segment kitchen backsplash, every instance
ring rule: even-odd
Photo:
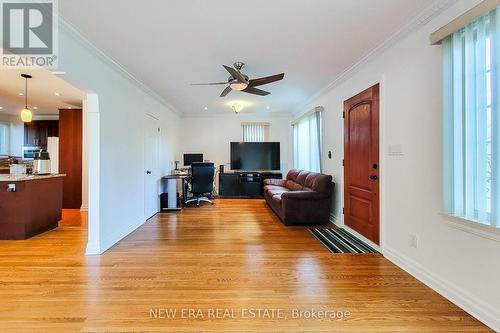
[[[8,168],[10,165],[9,159],[5,157],[0,157],[0,168]],[[32,165],[32,161],[28,161],[24,160],[24,162],[20,157],[16,157],[16,160],[17,158],[19,164],[25,164],[29,166],[30,165]]]

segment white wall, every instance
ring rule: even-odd
[[[341,213],[342,195],[343,121],[342,117],[343,101],[378,82],[381,84],[381,201],[382,247],[384,255],[495,329],[500,331],[500,242],[450,227],[450,219],[442,215],[442,149],[441,46],[430,46],[429,34],[449,21],[474,6],[478,1],[463,0],[459,2],[422,27],[405,38],[365,65],[353,75],[311,103],[305,110],[317,105],[325,106],[326,150],[332,150],[334,159],[326,161],[326,172],[333,175],[338,186],[335,195],[335,220],[341,224],[343,217]],[[387,156],[388,144],[402,144],[403,156]],[[411,248],[410,243],[410,234],[418,235],[418,248]]]
[[[160,119],[162,129],[161,160],[164,171],[170,170],[171,162],[177,150],[178,140],[179,117],[171,108],[129,75],[110,59],[106,57],[85,40],[66,23],[61,22],[59,32],[59,70],[66,72],[64,79],[84,91],[97,94],[97,99],[92,101],[92,105],[98,105],[98,113],[92,111],[88,121],[90,138],[88,147],[89,165],[95,169],[96,162],[99,170],[89,170],[90,196],[94,195],[99,198],[97,202],[91,198],[89,202],[89,216],[98,219],[98,230],[89,233],[88,254],[101,253],[120,240],[145,222],[144,209],[144,113],[151,113]],[[91,212],[94,207],[99,212]]]
[[[242,122],[267,122],[270,124],[269,131],[269,141],[276,142],[280,142],[281,164],[281,172],[286,173],[291,166],[290,157],[291,145],[291,115],[285,114],[273,115],[265,116],[267,115],[247,114],[241,113],[237,115],[229,111],[227,115],[214,114],[216,115],[204,114],[193,116],[186,116],[182,118],[182,130],[181,150],[177,158],[182,163],[182,153],[204,153],[204,159],[213,161],[217,167],[221,164],[226,164],[226,170],[229,170],[230,156],[230,142],[238,142],[242,141]]]

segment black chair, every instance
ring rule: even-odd
[[[205,202],[214,203],[210,200],[214,187],[214,182],[215,168],[214,163],[209,163],[202,162],[198,163],[192,163],[191,168],[191,174],[189,178],[190,186],[190,191],[193,195],[193,197],[185,202],[186,205],[195,201],[199,207],[201,201]]]

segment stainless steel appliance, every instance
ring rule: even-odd
[[[45,151],[41,151],[39,152],[35,152],[34,154],[33,167],[33,174],[37,175],[41,175],[50,174],[51,172],[51,165],[50,160],[49,153]]]
[[[25,146],[22,150],[23,154],[22,159],[25,160],[32,160],[34,159],[34,155],[37,151],[38,152],[45,150],[43,147],[38,147],[40,146],[34,147],[29,147]]]

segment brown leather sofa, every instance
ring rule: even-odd
[[[334,184],[330,175],[292,169],[288,173],[286,179],[268,179],[264,180],[264,196],[267,203],[280,218],[285,225],[320,224],[328,223],[329,219]]]

